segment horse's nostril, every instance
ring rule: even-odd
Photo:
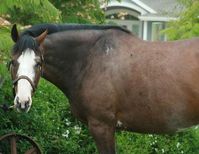
[[[31,102],[30,98],[25,100],[20,100],[19,97],[16,97],[16,101],[15,104],[17,105],[15,105],[18,111],[21,112],[27,112],[29,110],[31,103]]]
[[[17,97],[16,100],[17,105],[19,105],[20,104],[19,99],[19,97]]]
[[[17,106],[19,108],[21,108],[21,103],[18,103]]]
[[[17,96],[16,102],[16,106],[17,108],[21,108],[21,103],[19,102],[19,98]]]
[[[29,101],[26,101],[25,104],[25,105],[26,110],[29,106]]]

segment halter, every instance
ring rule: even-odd
[[[33,90],[33,93],[36,89],[36,87],[29,77],[22,75],[20,76],[14,80],[13,81],[13,86],[15,86],[19,80],[23,79],[27,80],[30,84]]]
[[[19,80],[23,79],[27,80],[30,84],[32,88],[33,92],[34,93],[37,87],[38,86],[34,84],[30,78],[24,75],[22,75],[18,77],[12,81],[13,87],[13,95],[15,96],[16,95],[15,91],[15,87]],[[42,63],[40,67],[40,75],[43,76],[43,69],[42,68],[44,59],[43,55],[40,56]],[[7,64],[8,70],[10,70],[11,65],[11,61]]]

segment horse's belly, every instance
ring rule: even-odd
[[[177,82],[173,83],[171,79],[167,77],[164,81],[163,78],[159,78],[159,80],[152,80],[147,82],[140,79],[135,81],[134,79],[127,79],[123,81],[123,85],[121,85],[120,89],[125,89],[120,94],[120,104],[117,106],[118,110],[117,115],[118,119],[118,125],[120,128],[144,133],[171,133],[179,130],[185,128],[190,127],[199,123],[199,106],[198,104],[199,100],[199,96],[196,90],[199,89],[197,84],[193,87],[188,81],[184,81],[184,83]],[[181,86],[186,84],[186,87]]]
[[[190,109],[183,105],[184,104],[190,104],[187,102],[188,103],[182,102],[176,102],[176,104],[170,105],[172,104],[167,104],[160,102],[158,103],[153,103],[149,105],[135,105],[135,103],[132,103],[132,107],[125,108],[123,111],[118,112],[117,126],[118,128],[142,133],[155,133],[159,134],[164,133],[173,133],[177,131],[181,130],[185,128],[190,127],[199,123],[199,116],[198,112],[193,113],[188,110]]]

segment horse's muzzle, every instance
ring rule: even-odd
[[[31,100],[29,99],[25,101],[20,101],[19,97],[18,96],[15,100],[15,105],[13,106],[16,106],[17,111],[22,112],[28,112],[30,108],[31,104]]]

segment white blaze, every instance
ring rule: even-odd
[[[33,50],[29,49],[26,49],[18,59],[19,66],[17,74],[17,77],[22,76],[26,76],[33,81],[34,81],[35,74],[34,69],[34,65],[35,67],[36,61],[35,63],[36,56]],[[24,101],[25,102],[29,100],[30,100],[30,106],[32,102],[31,97],[32,86],[31,85],[26,79],[20,79],[17,84],[17,93],[15,99],[15,103],[16,105],[16,100],[17,96],[19,98],[19,102],[22,102],[21,106],[22,105],[24,105]]]

